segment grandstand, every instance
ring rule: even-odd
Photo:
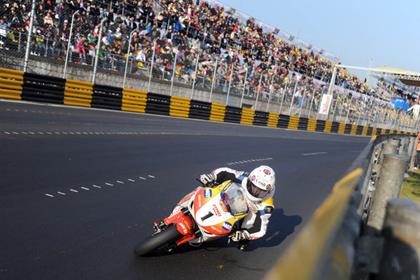
[[[65,0],[61,1],[41,0],[36,4],[30,55],[51,58],[59,62],[65,59],[72,24],[73,32],[70,41],[69,63],[94,66],[94,57],[98,54],[98,68],[122,74],[127,68],[130,76],[147,76],[151,67],[154,79],[171,80],[173,75],[177,81],[213,90],[238,94],[242,92],[250,98],[258,97],[280,103],[291,113],[301,112],[302,107],[308,112],[315,111],[326,89],[325,84],[330,81],[335,61],[316,48],[297,40],[275,28],[270,27],[216,1],[205,1],[195,0],[173,1],[168,0],[86,1]],[[374,116],[384,120],[402,112],[393,112],[390,104],[373,95],[366,83],[342,68],[337,75],[334,110],[341,116],[347,115],[352,120]],[[14,1],[6,2],[0,18],[0,49],[23,52],[28,29],[32,1]],[[101,37],[99,33],[101,19],[106,19]],[[367,117],[366,108],[375,108]],[[96,52],[99,38],[102,47]],[[130,67],[125,67],[127,55]]]

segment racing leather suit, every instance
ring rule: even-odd
[[[258,203],[248,201],[249,210],[250,210],[249,214],[244,219],[241,224],[240,229],[246,229],[250,233],[249,240],[254,240],[263,237],[266,233],[269,221],[269,217],[270,218],[274,209],[274,205],[272,197],[274,193],[272,193],[270,197],[263,201]],[[243,171],[238,171],[227,167],[223,167],[217,169],[212,172],[215,178],[215,183],[218,184],[222,183],[228,180],[240,184],[246,191],[246,185],[248,178],[247,179],[248,174]]]

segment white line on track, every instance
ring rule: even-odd
[[[20,133],[16,132],[13,132],[13,134],[18,135]]]
[[[124,182],[122,181],[117,180],[116,182],[120,184],[124,184]]]
[[[134,182],[136,181],[132,179],[128,179],[128,181],[133,182]]]
[[[226,164],[228,165],[236,165],[248,163],[255,162],[270,161],[274,159],[272,158],[262,158],[258,159],[253,159],[238,161],[230,162]]]
[[[302,153],[302,156],[310,156],[321,155],[328,154],[328,152],[314,152],[312,153]]]
[[[66,194],[62,192],[60,192],[58,191],[57,193],[63,196],[67,195]]]
[[[81,187],[81,189],[88,191],[91,189],[85,187]]]
[[[109,186],[115,186],[113,184],[106,182],[105,184]]]
[[[69,189],[71,192],[77,193],[80,192],[74,189]]]
[[[156,176],[150,175],[148,175],[148,177],[154,179],[155,177]]]
[[[140,175],[139,179],[144,180],[148,180],[144,177],[141,177]]]
[[[96,185],[92,185],[92,187],[100,189],[103,187]]]
[[[45,194],[45,195],[52,198],[55,196],[48,193]]]

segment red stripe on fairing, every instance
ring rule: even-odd
[[[195,218],[196,214],[206,201],[205,202],[204,194],[204,190],[206,189],[200,189],[197,193],[194,200],[194,216]]]

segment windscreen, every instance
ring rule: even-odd
[[[230,213],[231,211],[232,215],[237,215],[244,214],[248,212],[248,208],[246,200],[245,195],[241,186],[237,184],[233,183],[223,192],[222,197],[224,202],[230,209]]]

